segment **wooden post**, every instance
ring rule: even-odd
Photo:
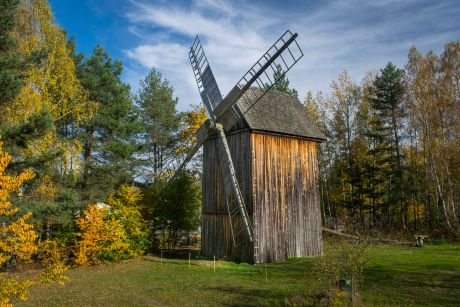
[[[189,261],[188,260],[189,268],[191,267],[191,252],[189,252],[189,257],[188,259]]]
[[[268,264],[264,263],[265,267],[265,282],[268,282],[268,278],[267,265]]]
[[[213,261],[213,265],[214,275],[216,270],[216,266],[215,263],[216,265],[215,260],[216,259],[214,255]]]
[[[264,264],[265,268],[265,279],[267,283],[268,281],[268,275],[266,263]]]
[[[161,266],[163,261],[163,255],[162,257],[163,253],[163,250],[161,250],[160,261]]]

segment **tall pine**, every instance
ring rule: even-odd
[[[158,174],[169,161],[172,158],[176,156],[178,132],[182,115],[177,112],[176,108],[178,100],[173,97],[174,91],[167,80],[163,78],[161,74],[153,68],[146,77],[140,83],[140,88],[136,100],[141,110],[145,133],[143,138],[147,153],[148,165],[144,171],[145,179],[148,181],[155,179]]]
[[[400,225],[406,229],[406,217],[407,215],[405,203],[405,177],[402,144],[402,132],[403,125],[406,115],[405,111],[404,98],[403,70],[399,69],[391,63],[388,63],[386,67],[382,69],[376,78],[373,85],[373,92],[370,99],[371,105],[375,113],[375,129],[378,137],[374,139],[379,141],[376,145],[376,150],[382,152],[385,156],[383,172],[386,179],[385,192],[385,200],[387,208],[387,221],[390,226],[393,213],[399,213]],[[392,206],[398,205],[391,213]]]
[[[105,199],[111,193],[121,184],[130,182],[134,179],[137,162],[135,155],[140,149],[137,137],[141,130],[138,113],[133,104],[129,86],[121,81],[122,65],[120,61],[111,59],[102,46],[96,46],[91,57],[84,61],[79,68],[80,82],[88,93],[89,99],[97,105],[97,112],[95,116],[81,125],[80,140],[83,146],[83,170],[82,179],[83,199],[94,201]]]

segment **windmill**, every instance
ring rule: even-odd
[[[205,246],[201,249],[204,254],[214,253],[220,256],[231,256],[252,262],[260,262],[276,260],[283,258],[263,255],[259,255],[260,244],[259,240],[261,227],[258,223],[262,217],[257,217],[250,196],[253,182],[247,183],[240,162],[236,163],[235,147],[243,151],[242,155],[248,156],[248,161],[252,159],[247,148],[243,144],[248,144],[246,140],[238,146],[234,141],[234,132],[244,131],[248,116],[257,108],[257,104],[284,75],[289,69],[299,61],[303,53],[296,40],[298,35],[288,30],[273,44],[236,84],[223,99],[201,43],[197,36],[190,49],[189,57],[201,97],[209,118],[200,128],[197,132],[197,143],[185,157],[182,161],[172,160],[163,170],[162,174],[171,175],[168,179],[169,185],[185,167],[203,144],[205,155],[209,157],[204,163],[203,196],[203,215],[208,205],[214,206],[209,212],[217,214],[213,230],[207,227],[209,220],[203,216],[203,225],[202,229]],[[309,137],[317,141],[323,139],[317,128]],[[227,218],[223,219],[223,207]],[[248,212],[248,200],[251,206]],[[281,67],[282,73],[278,73]],[[221,242],[225,246],[219,246]],[[244,181],[243,185],[239,181]],[[209,244],[209,240],[214,243]]]

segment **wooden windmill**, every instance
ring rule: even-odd
[[[296,40],[297,34],[286,31],[250,69],[223,99],[199,39],[195,39],[189,53],[190,59],[201,97],[209,118],[197,132],[197,143],[182,162],[173,161],[165,168],[164,173],[174,174],[167,180],[170,184],[203,144],[202,219],[202,254],[221,257],[228,256],[252,263],[268,262],[293,257],[318,255],[322,254],[321,225],[318,191],[318,175],[316,155],[317,143],[325,139],[313,123],[298,98],[270,90],[303,55]],[[281,66],[283,72],[275,74]]]

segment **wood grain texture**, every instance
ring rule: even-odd
[[[253,244],[246,240],[236,247],[233,245],[225,198],[217,153],[217,138],[210,138],[204,143],[203,156],[202,254],[206,256],[231,257],[252,263],[261,263],[281,260],[291,257],[322,255],[321,220],[319,202],[317,155],[317,142],[309,140],[245,130],[239,133],[233,133],[227,136],[228,142],[241,190],[244,196],[250,218],[253,225],[256,240]],[[254,243],[259,247],[255,253]]]
[[[321,218],[320,212],[317,159],[317,143],[309,140],[258,133],[251,133],[252,151],[252,170],[253,200],[254,214],[257,222],[254,230],[258,240],[259,253],[254,262],[259,263],[282,260],[290,257],[311,256],[322,255],[322,247]]]

